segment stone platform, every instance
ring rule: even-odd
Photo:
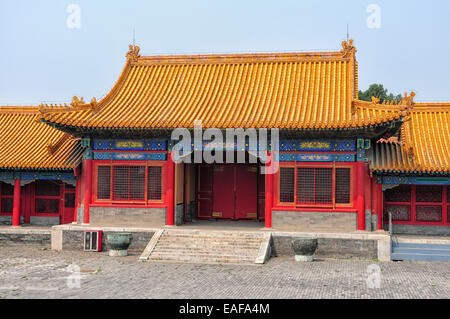
[[[384,232],[362,232],[344,233],[322,232],[296,232],[278,231],[274,229],[266,229],[258,227],[258,223],[249,223],[246,228],[242,223],[238,226],[228,224],[233,227],[218,227],[225,224],[211,222],[202,224],[200,222],[196,228],[193,224],[186,226],[167,226],[160,228],[116,227],[106,227],[74,224],[54,226],[52,228],[52,249],[57,250],[83,250],[83,231],[94,229],[104,231],[103,242],[103,250],[109,250],[105,234],[109,232],[130,232],[134,235],[129,250],[142,253],[153,236],[159,229],[170,229],[207,231],[211,233],[223,231],[229,231],[234,232],[239,235],[242,232],[252,232],[271,233],[272,237],[272,247],[271,245],[272,256],[294,256],[294,252],[291,246],[291,241],[293,237],[314,236],[318,238],[318,248],[315,255],[316,258],[326,258],[349,259],[353,258],[364,259],[377,259],[381,261],[390,261],[390,238],[388,233]]]

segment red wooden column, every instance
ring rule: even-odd
[[[365,230],[365,197],[364,199],[365,193],[365,177],[366,173],[364,167],[365,169],[365,163],[363,162],[357,162],[357,204],[356,202],[358,218],[357,219],[357,229],[360,230]]]
[[[376,184],[377,186],[377,204],[378,222],[378,230],[382,230],[383,228],[383,223],[382,219],[384,207],[383,202],[383,197],[382,184]]]
[[[166,224],[170,226],[174,226],[174,196],[175,174],[175,166],[174,162],[172,158],[171,152],[168,152],[167,159],[166,186],[167,184],[166,193],[167,215],[167,219]]]
[[[71,222],[75,223],[77,222],[78,204],[79,183],[79,179],[76,180],[75,193],[75,205],[73,217],[73,221]]]
[[[273,155],[268,152],[267,153],[266,172],[265,179],[266,183],[265,188],[265,228],[271,228],[272,226],[272,221],[273,189],[273,181],[275,174],[269,174],[269,170],[268,166],[272,165],[273,157]]]
[[[14,182],[14,188],[13,207],[12,226],[20,226],[20,211],[21,191],[21,180],[17,179]]]
[[[93,170],[92,159],[86,159],[85,158],[84,163],[86,166],[86,171],[85,169],[86,174],[85,187],[84,208],[84,223],[87,224],[89,223],[89,211],[91,202],[92,194],[92,178]]]

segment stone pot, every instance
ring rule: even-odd
[[[109,255],[112,256],[116,257],[116,256],[120,257],[127,256],[128,254],[128,248],[131,242],[132,237],[131,233],[122,232],[119,232],[115,233],[107,233],[107,238],[110,248]]]
[[[293,250],[294,250],[295,254],[295,260],[298,261],[305,261],[309,262],[313,261],[313,256],[317,248],[318,242],[317,238],[315,237],[294,237],[291,242]]]

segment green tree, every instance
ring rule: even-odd
[[[402,96],[401,94],[395,95],[391,93],[388,94],[388,90],[384,88],[385,87],[381,84],[371,84],[367,90],[363,91],[359,90],[358,94],[358,98],[361,100],[366,101],[371,101],[373,96],[379,98],[381,103],[386,100],[387,101],[396,100],[400,102],[402,100]]]

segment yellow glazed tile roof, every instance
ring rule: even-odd
[[[27,107],[9,106],[11,107],[0,106],[0,168],[35,169],[74,169],[80,162],[83,149],[81,148],[80,141],[73,138],[69,135],[41,122],[39,118],[39,107]]]
[[[122,128],[170,128],[181,127],[192,128],[195,120],[202,120],[203,127],[236,128],[327,129],[370,126],[401,118],[402,114],[397,107],[382,106],[356,101],[358,88],[357,65],[353,43],[344,41],[342,50],[335,52],[202,55],[140,56],[138,47],[130,47],[127,57],[127,62],[118,80],[110,92],[98,102],[94,99],[89,103],[74,98],[70,106],[41,106],[42,117],[46,122],[75,127]]]
[[[400,142],[386,142],[376,143],[371,163],[371,169],[379,171],[431,172],[450,172],[450,103],[418,103],[414,105],[414,109],[407,118],[400,131]]]

